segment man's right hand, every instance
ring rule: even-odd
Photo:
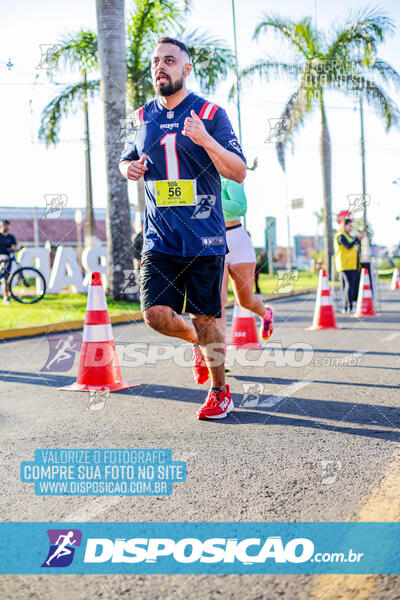
[[[139,160],[133,161],[127,162],[129,161],[123,161],[120,165],[120,170],[122,174],[126,179],[130,180],[137,181],[141,178],[148,169],[144,164],[147,157],[144,153]]]

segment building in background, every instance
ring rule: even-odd
[[[62,245],[78,247],[84,242],[85,208],[78,209],[73,207],[57,206],[39,208],[33,207],[0,207],[0,219],[8,219],[10,223],[10,232],[16,237],[18,246],[42,246],[49,243],[53,247]],[[106,210],[102,208],[94,208],[94,212],[96,227],[96,236],[101,243],[106,244]],[[81,224],[76,222],[76,210],[81,210]],[[135,207],[131,205],[131,222],[134,223],[135,215]]]
[[[323,236],[314,236],[294,235],[295,255],[295,265],[298,270],[307,269],[312,269],[315,256],[315,254],[321,254],[323,251]]]

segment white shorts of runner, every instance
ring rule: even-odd
[[[240,224],[226,231],[226,239],[229,252],[225,257],[225,264],[229,266],[240,263],[251,263],[256,262],[256,255],[249,236],[245,230]]]

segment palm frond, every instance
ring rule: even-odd
[[[362,46],[370,52],[376,51],[377,44],[385,40],[387,35],[392,35],[395,29],[393,21],[379,8],[366,8],[356,12],[351,12],[344,24],[334,26],[331,36],[332,40],[327,52],[328,57],[336,55],[340,48]]]
[[[38,134],[39,140],[43,141],[47,147],[58,142],[59,140],[58,136],[61,125],[62,117],[71,112],[76,112],[82,105],[86,87],[87,96],[92,98],[96,96],[100,89],[100,80],[90,80],[85,83],[81,82],[77,84],[65,87],[62,92],[50,101],[42,111],[40,128]]]
[[[396,89],[400,89],[400,75],[395,68],[391,66],[388,62],[378,58],[371,62],[366,64],[363,59],[354,60],[354,64],[359,70],[364,71],[369,74],[370,77],[376,75],[378,75],[382,81],[388,84],[392,84]]]
[[[276,152],[277,150],[277,158],[284,172],[286,169],[286,163],[285,159],[287,144],[292,142],[294,135],[304,123],[306,113],[311,111],[310,103],[307,97],[307,94],[301,85],[290,97],[284,108],[280,118],[284,124],[285,134],[283,140],[277,143]]]
[[[177,20],[181,12],[175,7],[174,3],[168,0],[135,0],[135,11],[130,13],[128,17],[126,30],[127,38],[127,89],[129,101],[135,106],[139,106],[144,103],[152,92],[151,73],[151,54],[157,39],[165,35],[177,26]]]
[[[226,78],[230,71],[234,70],[234,54],[226,42],[220,38],[215,37],[211,35],[206,31],[200,31],[199,29],[189,30],[182,28],[182,32],[180,38],[186,45],[188,49],[193,67],[194,73],[202,88],[208,91],[214,91],[220,81]]]
[[[271,77],[281,78],[283,76],[287,76],[291,79],[297,79],[304,69],[304,65],[293,63],[284,63],[267,59],[262,59],[241,70],[240,79],[253,79],[255,75],[267,81],[269,81]]]
[[[72,70],[77,69],[81,72],[84,70],[89,71],[96,69],[98,66],[98,51],[97,36],[93,31],[87,30],[81,30],[77,32],[68,34],[55,45],[55,49],[52,53],[52,57],[56,70],[60,70],[63,66]]]
[[[313,26],[311,17],[306,17],[298,21],[294,21],[288,18],[284,18],[277,15],[264,15],[262,20],[256,27],[253,35],[253,39],[257,39],[260,35],[270,29],[274,30],[277,34],[284,38],[306,57],[312,56],[318,52],[319,43],[316,28]]]
[[[399,127],[400,123],[400,115],[399,110],[396,104],[384,90],[374,82],[360,75],[353,74],[342,79],[341,85],[335,87],[349,93],[361,94],[366,101],[378,114],[385,122],[386,128],[388,130],[393,127]]]

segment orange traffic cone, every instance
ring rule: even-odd
[[[391,284],[391,290],[400,289],[400,281],[399,268],[397,267],[394,268],[393,276]]]
[[[359,317],[376,316],[373,300],[372,293],[369,276],[367,268],[362,268],[356,311],[354,316]]]
[[[135,386],[139,384],[123,382],[120,370],[104,291],[101,280],[100,273],[94,272],[91,277],[91,282],[89,286],[86,313],[83,334],[83,341],[80,356],[77,381],[70,385],[58,389],[64,390],[77,391],[105,390],[112,392]]]
[[[260,349],[262,346],[259,342],[256,324],[255,315],[250,311],[242,307],[235,301],[231,331],[231,335],[230,344],[236,346],[237,348],[244,347],[251,349]]]
[[[325,269],[320,269],[319,274],[319,278],[316,302],[312,326],[308,328],[308,330],[331,329],[338,329],[334,312],[327,274]]]

